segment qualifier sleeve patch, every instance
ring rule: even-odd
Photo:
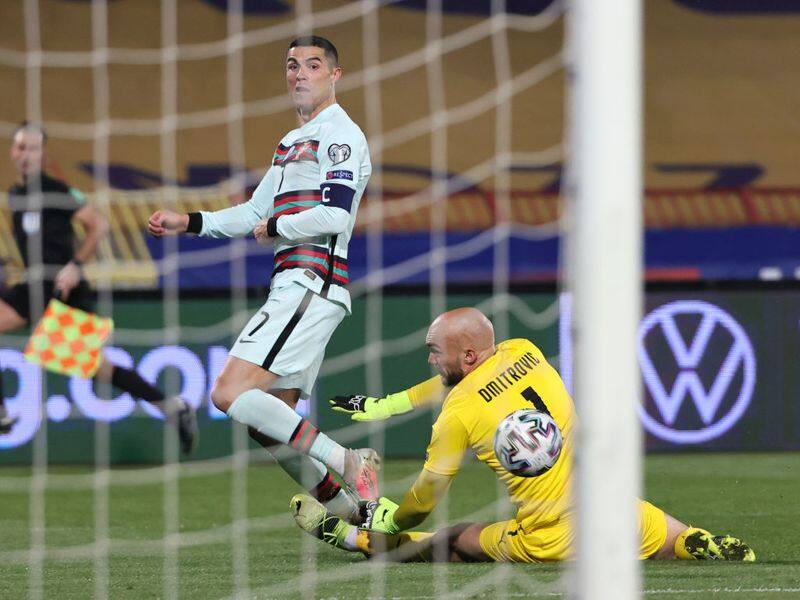
[[[335,165],[344,162],[351,156],[351,149],[349,145],[345,144],[331,144],[328,148],[327,152],[328,156],[334,166]]]

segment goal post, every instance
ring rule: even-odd
[[[640,587],[637,532],[636,499],[640,492],[641,434],[636,412],[640,391],[636,354],[636,333],[642,306],[641,107],[641,0],[598,2],[594,0],[572,0],[569,12],[567,41],[570,82],[569,87],[568,179],[570,206],[566,216],[567,274],[575,314],[573,319],[575,396],[579,418],[575,490],[578,506],[577,555],[571,593],[574,598],[638,598]]]

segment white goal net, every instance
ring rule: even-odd
[[[571,348],[567,326],[559,323],[558,250],[561,166],[565,159],[564,3],[558,0],[425,1],[219,0],[104,1],[21,0],[3,4],[0,79],[8,93],[0,106],[0,129],[8,140],[23,120],[42,124],[47,132],[47,171],[83,192],[107,216],[111,229],[84,272],[96,291],[98,312],[116,317],[110,357],[198,408],[202,439],[196,457],[182,460],[174,428],[162,427],[159,412],[116,391],[47,375],[21,358],[27,330],[6,331],[0,338],[0,365],[8,410],[20,420],[0,441],[0,498],[16,507],[0,545],[0,570],[18,583],[18,596],[36,598],[73,594],[101,597],[124,595],[131,569],[141,568],[141,595],[232,597],[337,597],[338,584],[363,579],[363,597],[529,597],[565,593],[560,570],[516,571],[501,564],[461,575],[447,564],[433,567],[426,595],[385,563],[355,561],[304,535],[293,525],[287,502],[299,489],[250,441],[243,427],[231,426],[207,396],[232,341],[263,299],[271,268],[271,252],[250,239],[219,243],[145,237],[147,215],[161,206],[184,212],[224,208],[247,197],[269,164],[276,144],[296,123],[285,87],[283,63],[288,42],[297,35],[320,34],[337,44],[344,73],[336,97],[369,139],[373,171],[350,249],[350,290],[355,308],[330,343],[314,397],[299,408],[343,446],[365,442],[386,456],[382,491],[399,501],[420,469],[434,413],[408,414],[375,424],[348,423],[329,412],[326,399],[334,394],[361,393],[378,396],[404,389],[429,376],[424,339],[429,321],[449,307],[475,305],[492,319],[498,340],[524,336],[539,344],[557,368],[560,352]],[[488,471],[475,468],[468,485],[456,486],[423,529],[465,521],[492,522],[512,515],[505,493]],[[0,245],[7,288],[24,276],[5,203],[0,221]],[[207,588],[195,590],[193,565],[213,554],[219,571]],[[263,574],[264,559],[284,551],[299,558],[279,576]],[[9,186],[16,178],[11,164],[1,165],[0,178]],[[473,493],[471,485],[492,486],[489,493]],[[571,386],[571,362],[560,365]],[[73,569],[81,573],[81,582],[66,576]]]

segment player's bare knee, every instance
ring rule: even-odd
[[[239,394],[237,389],[235,387],[228,384],[220,378],[215,383],[210,394],[212,402],[217,409],[226,413]]]
[[[651,559],[671,559],[675,558],[675,544],[678,536],[684,532],[688,526],[666,513],[664,513],[667,529],[666,540],[659,550],[649,557]]]

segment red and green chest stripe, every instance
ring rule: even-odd
[[[274,203],[274,216],[277,217],[288,214],[295,214],[312,208],[320,204],[322,199],[321,190],[317,189],[315,190],[300,190],[287,192],[275,196]]]
[[[275,254],[273,275],[285,270],[295,268],[301,268],[309,270],[324,279],[328,277],[330,270],[331,262],[333,270],[331,277],[331,282],[340,285],[346,285],[349,280],[349,275],[347,259],[335,256],[331,258],[326,248],[308,244],[302,244],[279,252]]]
[[[305,269],[324,279],[330,278],[331,284],[346,285],[349,280],[347,259],[330,255],[328,248],[307,244],[302,244],[276,253],[274,260],[273,276],[282,271],[295,268]],[[277,217],[299,213],[319,205],[322,201],[321,189],[313,190],[298,190],[286,192],[275,196],[273,217]],[[287,146],[281,144],[277,147],[273,159],[273,165],[283,166],[291,162],[307,161],[318,162],[317,152],[319,144],[318,140],[310,140]]]
[[[308,141],[299,142],[289,146],[284,146],[283,144],[279,144],[275,151],[272,164],[275,166],[283,166],[289,162],[306,161],[318,162],[318,150],[319,142],[316,140],[306,140]]]

